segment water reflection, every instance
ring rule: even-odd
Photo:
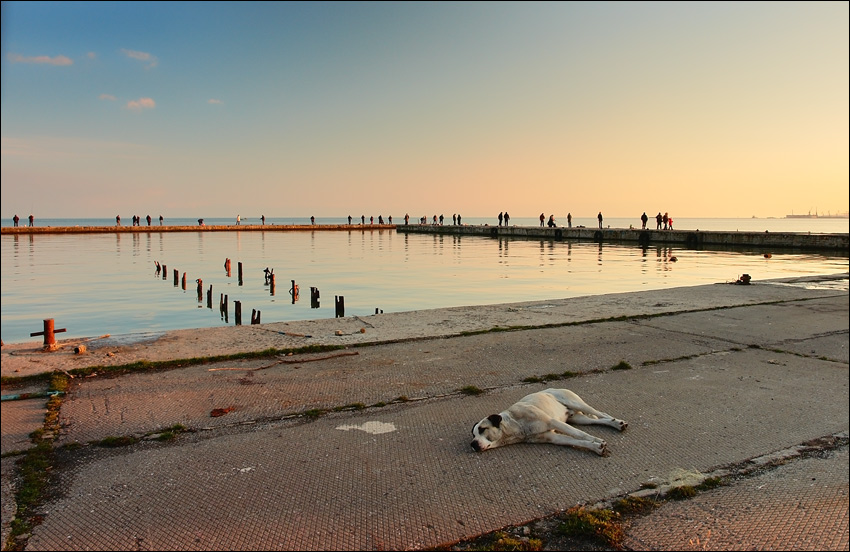
[[[768,259],[761,251],[687,250],[661,246],[642,248],[606,243],[459,236],[402,234],[360,229],[343,232],[226,232],[146,233],[144,248],[139,247],[140,237],[135,235],[130,249],[120,234],[86,235],[29,235],[26,249],[19,235],[2,236],[2,323],[4,341],[26,341],[34,323],[52,317],[68,328],[68,337],[213,326],[228,322],[225,293],[248,309],[262,310],[264,322],[334,318],[335,305],[312,300],[303,302],[291,295],[278,301],[273,281],[266,284],[260,275],[266,267],[280,278],[348,300],[348,316],[372,316],[377,305],[386,312],[469,305],[538,300],[733,281],[744,272],[755,280],[813,274],[847,273],[847,257],[773,251]],[[195,297],[177,298],[167,282],[178,270],[207,287],[207,309],[199,308]],[[225,257],[245,263],[244,286],[237,286],[228,267],[221,264]],[[214,316],[213,291],[218,289],[220,317]],[[649,260],[656,260],[654,270],[649,270]]]

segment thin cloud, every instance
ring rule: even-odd
[[[156,67],[158,63],[158,59],[154,56],[149,53],[125,49],[120,50],[130,58],[142,61],[148,64],[147,67],[150,68]]]
[[[209,99],[208,102],[210,104],[223,104],[223,101],[216,99]]]
[[[20,63],[43,64],[58,66],[63,66],[72,65],[73,61],[69,58],[61,55],[53,57],[45,56],[23,56],[19,54],[9,53],[7,59],[12,63]]]
[[[145,109],[151,109],[155,108],[155,101],[151,98],[141,98],[137,100],[133,100],[129,101],[126,105],[127,109],[138,111]]]
[[[110,94],[104,94],[106,93],[99,95],[99,99],[103,100],[116,101],[117,99],[116,97]]]
[[[90,59],[96,59],[97,55],[95,52],[89,52],[85,55]]]
[[[74,138],[61,138],[49,136],[43,136],[28,138],[20,138],[4,136],[0,139],[0,154],[4,158],[12,158],[36,160],[47,162],[69,159],[78,160],[82,158],[91,159],[106,156],[118,159],[143,159],[149,157],[154,149],[146,145],[123,142],[98,141]]]

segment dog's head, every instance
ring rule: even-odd
[[[475,424],[472,431],[473,435],[472,447],[475,451],[479,452],[499,446],[503,431],[501,427],[502,419],[501,415],[497,414],[493,414]]]

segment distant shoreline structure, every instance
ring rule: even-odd
[[[850,212],[832,214],[828,212],[825,214],[818,214],[816,210],[814,214],[810,211],[806,214],[793,214],[795,213],[785,215],[785,218],[808,219],[826,218],[829,219],[846,219],[850,218]]]

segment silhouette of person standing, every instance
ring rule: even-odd
[[[151,225],[152,217],[149,215],[147,215],[146,218],[147,226],[149,226]]]
[[[656,229],[661,231],[662,227],[662,223],[663,219],[662,215],[659,211],[656,216],[656,220],[657,224]]]
[[[29,222],[29,226],[32,227],[34,226],[34,218],[33,214],[30,214],[28,218]]]
[[[121,226],[121,220],[120,215],[117,215],[116,218],[116,226]]]
[[[544,213],[541,213],[539,217],[540,228],[541,227],[545,226],[544,225],[545,216]]]
[[[571,228],[572,226],[572,218],[571,213],[568,213],[567,217],[568,227]]]
[[[509,221],[510,217],[507,211],[504,214],[504,225],[507,227],[509,225]]]
[[[498,216],[499,223],[499,227],[501,227],[503,222],[503,214],[501,211]]]
[[[599,229],[602,229],[603,227],[603,216],[601,212],[601,210],[598,214],[597,219],[598,217],[598,225]]]
[[[642,229],[646,229],[646,226],[648,221],[648,217],[646,213],[644,212],[641,217],[642,227]]]
[[[13,221],[14,227],[18,227],[19,225],[19,221],[20,219],[16,213],[13,218]]]
[[[161,227],[163,224],[163,217],[161,214],[159,217],[159,223]]]

